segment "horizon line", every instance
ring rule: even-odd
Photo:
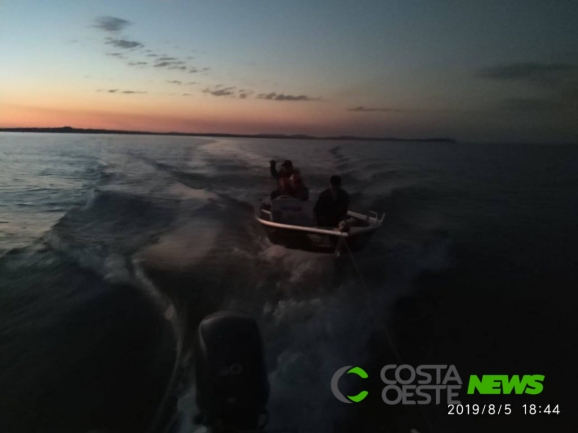
[[[415,138],[385,137],[368,137],[352,135],[323,136],[319,136],[304,134],[285,134],[263,133],[256,134],[216,133],[185,132],[173,131],[169,132],[147,131],[114,129],[92,128],[76,128],[69,126],[62,127],[22,127],[0,128],[0,132],[21,132],[44,133],[70,133],[93,134],[116,134],[141,135],[191,136],[256,138],[302,139],[329,140],[356,140],[379,141],[434,142],[449,142],[456,143],[459,141],[453,138],[441,137]]]

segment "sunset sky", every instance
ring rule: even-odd
[[[64,126],[162,131],[423,137],[450,137],[467,141],[578,142],[578,1],[511,1],[495,0],[460,2],[421,0],[382,0],[353,2],[341,0],[67,0],[0,0],[0,127]]]

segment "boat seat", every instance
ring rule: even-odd
[[[280,196],[271,202],[272,220],[277,223],[311,227],[312,226],[316,226],[316,222],[314,214],[314,202],[300,200],[287,196]]]

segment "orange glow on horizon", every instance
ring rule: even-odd
[[[311,105],[290,106],[291,103],[280,103],[265,101],[230,101],[223,105],[221,101],[201,100],[190,101],[185,98],[181,101],[157,99],[153,105],[150,99],[132,96],[124,99],[118,99],[111,109],[109,101],[98,98],[90,102],[86,100],[71,109],[69,100],[58,106],[53,105],[3,104],[0,126],[6,128],[60,127],[69,126],[76,128],[130,130],[157,132],[223,133],[238,134],[250,134],[269,133],[327,135],[335,134],[343,124],[342,116],[327,116],[332,112],[323,114]],[[143,98],[147,103],[143,104]]]

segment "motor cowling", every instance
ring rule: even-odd
[[[232,312],[219,312],[206,317],[198,327],[195,349],[195,366],[197,401],[201,416],[199,421],[216,431],[227,432],[260,428],[266,419],[266,406],[269,394],[269,386],[264,356],[262,339],[256,321],[248,315]]]

